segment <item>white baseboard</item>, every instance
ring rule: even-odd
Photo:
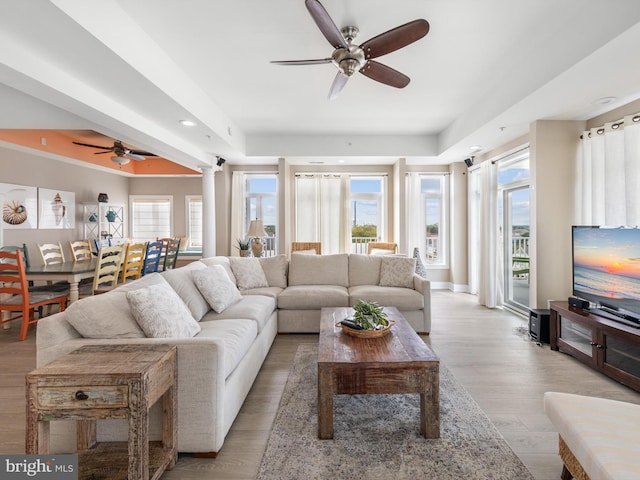
[[[468,285],[463,285],[453,284],[450,282],[437,282],[431,281],[431,290],[449,290],[458,293],[468,293],[469,289],[468,290]]]

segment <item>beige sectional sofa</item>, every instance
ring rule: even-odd
[[[93,344],[170,343],[178,346],[178,451],[183,452],[217,452],[237,415],[278,332],[318,332],[321,307],[354,305],[360,299],[397,306],[418,332],[430,331],[430,299],[429,282],[413,273],[414,264],[405,257],[382,257],[348,254],[323,256],[294,254],[289,262],[284,256],[256,259],[210,257],[171,271],[149,275],[107,293],[75,302],[64,312],[42,319],[37,328],[37,365],[41,366],[84,345]],[[51,450],[58,453],[75,451],[75,428],[72,422],[51,422]],[[111,420],[98,423],[98,440],[123,440],[127,434],[125,421]],[[160,438],[160,410],[156,404],[150,421],[151,435]],[[154,311],[154,298],[158,299],[161,311]]]

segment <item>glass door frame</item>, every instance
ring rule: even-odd
[[[523,313],[528,313],[530,307],[528,299],[526,305],[518,302],[514,300],[512,288],[513,276],[513,259],[512,230],[513,226],[512,219],[512,212],[513,212],[511,199],[513,193],[524,190],[530,190],[530,185],[528,180],[523,182],[511,183],[499,188],[499,193],[502,203],[502,215],[501,222],[503,255],[504,281],[503,289],[504,293],[503,303],[508,307]],[[530,195],[529,197],[529,213],[530,211]],[[530,280],[530,271],[527,275]],[[529,219],[529,228],[531,223]]]

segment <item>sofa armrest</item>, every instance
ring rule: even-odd
[[[417,333],[424,333],[428,334],[431,329],[431,298],[430,281],[419,275],[414,274],[413,278],[414,284],[414,289],[422,294],[424,298],[424,306],[423,310],[424,320],[424,324],[425,330]]]

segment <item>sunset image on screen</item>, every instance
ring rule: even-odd
[[[604,299],[640,299],[640,231],[636,229],[575,228],[573,234],[574,290]]]

